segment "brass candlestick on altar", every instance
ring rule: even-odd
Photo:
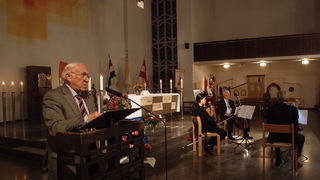
[[[23,122],[24,120],[24,97],[23,86],[23,82],[20,82],[21,87],[20,92],[20,117]]]
[[[7,111],[6,108],[6,94],[5,87],[5,83],[6,82],[2,81],[2,101],[3,115],[3,122],[5,126],[7,120],[6,111]]]
[[[181,102],[180,100],[181,104],[181,118],[183,121],[184,117],[184,113],[183,110],[184,112],[183,101],[183,88],[181,88],[180,91],[180,96]]]
[[[2,101],[3,115],[3,123],[6,124],[7,119],[6,115],[7,113],[6,110],[7,112],[6,103],[6,93],[4,90],[2,93]]]
[[[104,98],[103,94],[103,90],[99,90],[99,99],[100,105],[99,103],[100,112],[103,113],[103,102]]]
[[[12,114],[12,121],[15,121],[15,96],[14,87],[14,83],[12,80],[11,85],[12,85],[11,94],[11,100]]]
[[[20,92],[20,112],[21,120],[24,121],[24,92]]]
[[[15,92],[11,92],[11,98],[12,104],[11,102],[12,108],[12,121],[15,121]]]

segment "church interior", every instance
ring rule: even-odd
[[[98,95],[96,100],[98,109],[108,111],[108,105],[105,99],[106,87],[125,94],[136,101],[142,106],[160,115],[161,122],[153,127],[145,123],[144,131],[152,148],[146,148],[143,152],[144,163],[141,167],[137,165],[139,161],[132,161],[122,177],[121,170],[83,179],[212,179],[218,178],[225,179],[318,179],[317,169],[320,163],[320,150],[316,148],[320,145],[320,70],[320,3],[316,0],[267,0],[228,0],[98,0],[0,0],[0,139],[0,179],[48,179],[46,162],[47,144],[47,130],[42,115],[42,98],[49,91],[62,85],[61,72],[68,63],[77,62],[85,64],[89,70],[90,78],[89,86],[95,90]],[[199,143],[192,141],[193,113],[196,92],[205,92],[214,108],[226,89],[230,91],[232,100],[254,108],[250,118],[250,135],[253,139],[241,139],[242,131],[235,127],[233,132],[238,141],[220,140],[220,153],[203,151],[203,155],[199,157],[199,148],[194,149]],[[306,114],[298,114],[306,121],[299,125],[306,141],[298,161],[303,165],[294,171],[292,167],[293,162],[290,151],[280,151],[284,161],[279,167],[275,165],[270,155],[271,149],[266,147],[267,157],[263,158],[263,132],[262,123],[266,122],[267,98],[275,99],[279,90],[287,92],[287,101]],[[97,166],[92,166],[88,171],[96,173]],[[216,111],[213,116],[216,121],[221,121]],[[171,97],[160,99],[154,97],[167,95]],[[139,171],[138,177],[127,175]],[[140,99],[151,94],[153,99]],[[146,93],[139,97],[138,90]]]

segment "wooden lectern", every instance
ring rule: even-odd
[[[69,132],[59,133],[56,135],[57,145],[56,143],[57,153],[58,179],[64,179],[66,174],[72,171],[74,175],[73,179],[78,179],[82,180],[87,179],[138,179],[143,180],[145,179],[144,166],[144,157],[143,134],[144,125],[143,122],[124,120],[118,120],[118,122],[108,123],[105,121],[116,120],[120,117],[116,115],[123,114],[122,116],[126,116],[130,110],[121,110],[111,115],[113,116],[108,115],[108,112],[102,115],[102,117],[109,117],[108,119],[100,118],[97,120],[108,126],[97,130],[86,132]],[[121,162],[122,158],[127,160],[125,162]],[[99,124],[101,123],[95,122],[92,124]]]

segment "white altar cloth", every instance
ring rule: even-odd
[[[160,114],[156,112],[158,111],[160,112],[164,109],[160,109],[164,107],[163,104],[167,104],[165,105],[167,106],[171,104],[172,111],[176,112],[180,112],[180,94],[176,93],[156,93],[154,94],[142,95],[128,94],[128,98],[134,101],[140,105],[144,107],[149,106],[149,107],[152,106],[153,112],[156,114]],[[141,117],[142,115],[142,111],[141,109],[137,111],[126,117],[126,119],[136,118],[137,117]],[[132,102],[131,103],[132,108],[140,108],[139,106]],[[161,99],[162,96],[162,101],[160,102],[152,102],[152,99]],[[152,109],[148,108],[146,109],[150,109],[151,110]]]

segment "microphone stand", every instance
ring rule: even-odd
[[[161,119],[163,118],[161,118],[157,115],[155,114],[151,111],[140,105],[136,102],[127,97],[125,98],[127,99],[131,102],[132,102],[138,106],[142,109],[150,113],[157,118],[163,123],[164,127],[165,143],[165,168],[166,180],[167,180],[168,176],[167,171],[167,127],[166,122]]]
[[[157,115],[151,111],[142,106],[133,100],[127,97],[128,96],[123,96],[122,93],[121,93],[109,88],[106,88],[106,91],[119,97],[125,98],[137,105],[139,107],[147,112],[148,112],[160,120],[164,125],[165,144],[165,172],[166,180],[168,179],[167,166],[167,127],[166,122],[161,119],[163,118],[161,118]]]

